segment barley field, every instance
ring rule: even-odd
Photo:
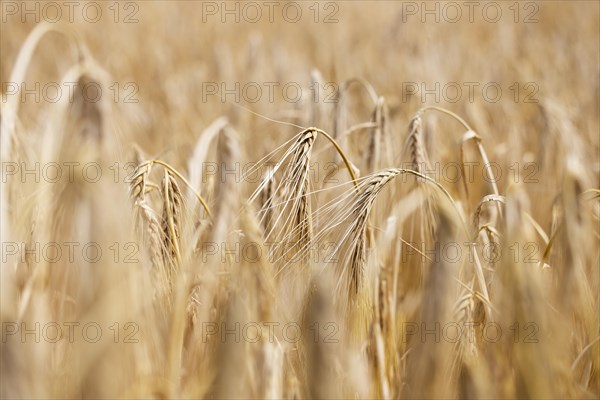
[[[1,244],[0,297],[0,393],[3,399],[105,399],[320,398],[343,399],[597,399],[600,395],[600,6],[597,1],[256,1],[4,1],[0,1]]]

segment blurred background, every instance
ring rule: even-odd
[[[63,81],[82,53],[76,44],[103,69],[102,109],[82,115],[101,127],[103,142],[111,142],[110,151],[95,142],[64,140],[62,148],[89,149],[85,154],[56,151],[57,159],[96,157],[106,164],[159,158],[189,177],[188,163],[204,130],[220,117],[227,117],[239,140],[237,154],[239,162],[259,161],[307,127],[315,126],[335,136],[363,177],[383,167],[407,166],[406,144],[412,118],[424,107],[442,107],[461,117],[481,138],[490,160],[497,164],[498,193],[515,198],[499,237],[539,242],[538,252],[550,266],[567,266],[558,273],[519,275],[521,270],[510,263],[507,275],[494,280],[496,265],[486,265],[493,307],[503,322],[536,320],[545,340],[534,348],[503,342],[502,347],[485,343],[472,352],[448,347],[437,353],[417,344],[410,354],[393,329],[377,336],[377,320],[388,318],[369,314],[367,327],[349,347],[305,346],[303,353],[292,346],[241,347],[200,343],[199,321],[279,319],[290,302],[319,321],[344,321],[346,317],[330,309],[330,285],[305,304],[268,272],[255,275],[245,270],[230,281],[215,272],[199,299],[162,293],[146,275],[147,257],[128,273],[107,262],[107,269],[74,276],[53,266],[51,275],[37,275],[35,263],[2,263],[16,272],[3,282],[2,321],[38,321],[42,318],[107,321],[136,321],[143,344],[96,347],[62,342],[45,347],[2,340],[3,395],[7,397],[228,397],[456,397],[596,397],[600,392],[598,349],[598,258],[597,203],[593,214],[580,211],[569,194],[600,187],[600,3],[596,1],[255,1],[106,1],[44,2],[0,1],[1,20],[0,45],[1,119],[7,118],[11,95],[20,97],[13,159],[40,160],[55,126],[56,101],[69,91]],[[98,201],[89,186],[68,195],[44,209],[46,191],[12,181],[9,209],[13,240],[27,242],[41,232],[67,241],[84,231],[107,240],[128,240],[121,222],[129,219],[129,205],[114,184],[105,190],[107,202]],[[439,167],[460,162],[466,128],[443,113],[428,112],[423,119],[424,149]],[[468,194],[463,191],[463,182],[438,171],[437,178],[455,198],[469,225],[482,197],[493,192],[488,181],[476,175]],[[390,300],[401,322],[419,321],[419,308],[439,292],[419,276],[410,283],[415,295]],[[372,220],[382,253],[380,263],[385,266],[399,246],[400,228],[387,240],[383,230],[386,213],[400,196],[393,191]],[[68,35],[51,32],[42,37],[28,65],[25,81],[13,81],[13,69],[29,35],[42,25],[59,28]],[[385,143],[376,162],[369,161],[372,129],[380,104],[385,121]],[[220,209],[219,183],[211,182],[204,194],[213,208]],[[569,228],[558,236],[555,255],[543,253],[563,220]],[[429,373],[430,366],[459,354],[448,372]],[[235,221],[225,232],[252,232],[253,223]],[[247,185],[231,196],[238,207],[254,190]],[[190,245],[190,270],[200,265],[198,248]],[[93,207],[81,215],[71,211],[85,200]],[[523,216],[525,209],[536,223],[534,230]],[[463,287],[476,281],[466,270]],[[468,160],[479,160],[476,151],[466,152]],[[81,116],[76,106],[64,114]],[[210,159],[218,150],[206,147]],[[346,171],[337,177],[347,183]]]

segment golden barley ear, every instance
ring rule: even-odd
[[[411,120],[409,124],[408,133],[405,146],[408,151],[411,168],[419,173],[423,173],[424,170],[430,170],[430,163],[428,153],[426,148],[421,113],[417,113]]]
[[[310,191],[310,163],[312,149],[318,134],[315,129],[307,129],[299,134],[294,142],[263,181],[253,197],[260,193],[268,192],[270,195],[263,194],[263,206],[259,212],[260,219],[263,225],[270,227],[265,232],[265,240],[275,243],[272,254],[289,259],[300,253],[306,248],[312,237],[312,217]],[[279,184],[275,184],[277,170],[282,170],[281,176],[278,180]]]
[[[375,109],[372,114],[371,120],[374,126],[371,130],[370,135],[368,149],[366,153],[366,164],[371,172],[378,170],[390,161],[390,147],[387,133],[386,114],[385,102],[383,97],[379,97],[376,104]]]
[[[409,124],[408,131],[404,146],[403,155],[411,169],[416,172],[427,176],[432,169],[430,160],[426,144],[425,132],[422,119],[422,113],[420,110],[411,120]],[[434,236],[435,226],[435,217],[436,213],[435,206],[431,199],[431,188],[424,183],[422,179],[416,178],[416,185],[410,190],[416,190],[424,199],[424,206],[420,209],[415,218],[418,225],[420,240],[423,244],[431,242]]]
[[[183,197],[178,185],[173,176],[168,170],[165,170],[161,189],[161,193],[163,197],[162,226],[164,245],[164,258],[166,263],[171,265],[174,269],[178,268],[181,264],[180,237],[181,239],[181,220],[183,208]]]
[[[169,279],[164,268],[164,255],[166,252],[165,243],[163,239],[163,228],[156,211],[152,207],[147,196],[153,190],[158,191],[159,187],[148,180],[152,169],[152,164],[140,162],[133,172],[129,182],[129,189],[131,198],[133,202],[135,226],[135,229],[142,239],[151,264],[154,269],[164,274],[162,281],[166,283]]]
[[[365,272],[366,259],[368,218],[374,202],[380,192],[392,179],[402,172],[397,169],[387,169],[374,174],[361,185],[361,189],[355,201],[354,212],[349,235],[351,245],[348,269],[349,267],[349,292],[351,297],[357,294],[362,283]]]

